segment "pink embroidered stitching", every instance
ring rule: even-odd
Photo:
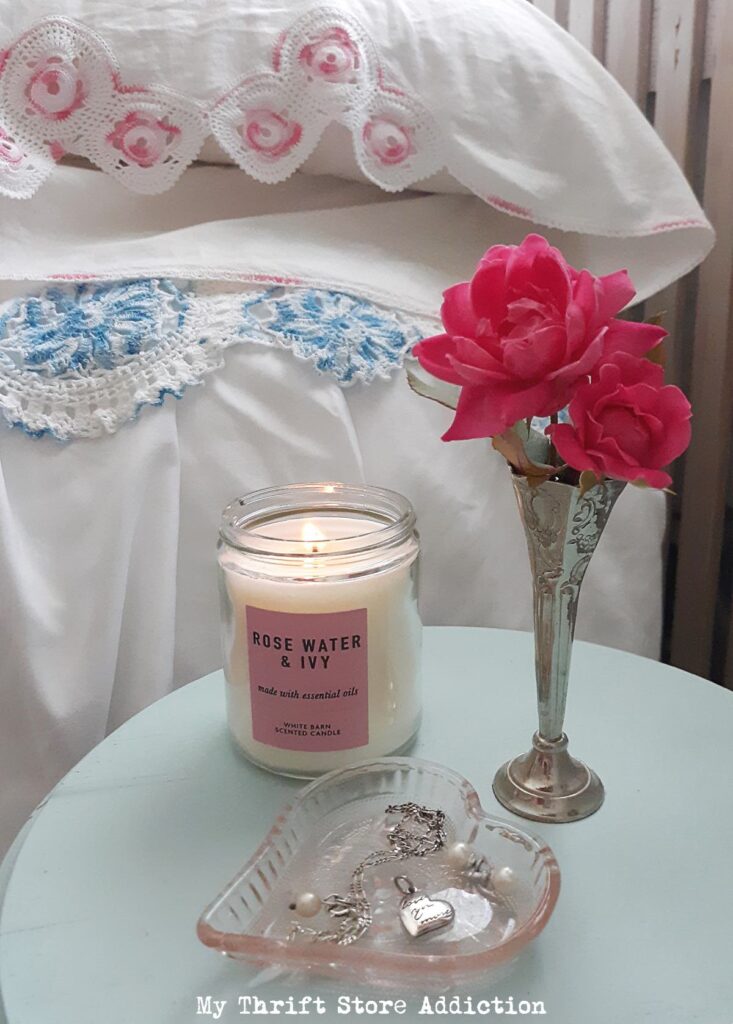
[[[56,273],[48,275],[48,280],[84,281],[95,279],[93,275],[81,273]]]
[[[685,218],[683,219],[675,220],[659,223],[653,226],[650,230],[654,232],[669,230],[682,227],[691,227],[695,226],[706,227],[706,222],[698,218]]]
[[[532,219],[532,211],[529,209],[495,195],[491,195],[483,197],[489,205],[514,215],[528,219]]]

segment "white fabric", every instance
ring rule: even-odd
[[[254,183],[235,168],[192,167],[170,191],[153,198],[132,195],[99,171],[61,166],[43,190],[28,204],[0,197],[0,280],[111,279],[134,276],[248,280],[286,278],[293,282],[344,286],[416,311],[438,313],[442,289],[473,272],[479,258],[493,241],[517,243],[531,230],[539,230],[560,247],[572,264],[605,274],[626,266],[636,285],[639,300],[653,294],[697,263],[711,239],[707,229],[671,231],[635,239],[551,230],[496,210],[472,196],[408,194],[390,197],[373,185],[361,185],[333,178],[297,176],[275,187]],[[290,213],[287,221],[266,216],[279,211]],[[0,291],[0,297],[18,292],[13,286]],[[331,208],[327,218],[316,211]]]
[[[34,442],[18,431],[0,427],[0,577],[3,581],[0,620],[0,848],[7,844],[30,810],[54,782],[110,730],[158,696],[220,665],[214,549],[219,512],[232,497],[264,485],[326,478],[389,485],[415,502],[423,544],[422,609],[426,623],[531,626],[530,585],[526,551],[505,466],[485,441],[446,445],[439,440],[450,414],[411,393],[402,375],[345,391],[285,350],[245,344],[228,350],[223,367],[177,402],[169,398],[111,436],[63,445],[48,437]],[[33,270],[41,278],[61,266],[120,274],[125,266],[160,267],[186,261],[203,274],[224,261],[227,267],[297,270],[302,279],[338,278],[353,290],[376,292],[403,306],[436,307],[441,287],[468,275],[483,247],[521,235],[520,222],[488,210],[472,198],[452,196],[386,200],[375,188],[306,177],[270,191],[227,169],[198,170],[160,203],[130,196],[121,205],[107,202],[113,183],[95,172],[65,168],[43,198],[24,207],[28,220],[3,221],[2,273]],[[580,611],[579,636],[654,656],[659,649],[664,495],[627,488],[588,571]],[[580,263],[605,270],[607,255],[586,251],[587,238],[562,237]],[[527,715],[531,721],[533,681],[516,679],[527,690]],[[486,665],[487,701],[491,700],[492,668]],[[2,287],[5,296],[21,287],[10,281]]]
[[[307,159],[327,125],[335,121],[349,132],[333,133],[309,166],[317,172],[353,174],[352,151],[361,172],[387,190],[405,188],[446,165],[452,176],[489,204],[525,220],[595,236],[636,239],[656,264],[677,247],[667,236],[688,235],[680,245],[688,258],[674,263],[671,276],[679,276],[701,259],[712,244],[712,231],[681,172],[641,112],[601,65],[574,39],[524,0],[395,0],[376,2],[349,0],[330,5],[240,0],[151,0],[142,7],[103,0],[0,0],[8,43],[42,13],[70,16],[100,33],[124,68],[124,84],[157,81],[205,105],[209,126],[232,158],[260,180],[279,181]],[[9,125],[0,141],[0,172],[4,145],[11,160],[5,172],[17,196],[16,130],[23,147],[29,146],[29,179],[35,187],[50,153],[73,145],[135,189],[153,192],[168,185],[200,148],[202,129],[196,110],[159,91],[131,93],[111,76],[87,126],[85,105],[54,122],[43,111],[58,99],[44,94],[43,63],[27,66],[26,39],[8,55],[0,82],[0,108]],[[328,59],[347,62],[345,76],[319,76],[319,59],[328,51]],[[79,76],[82,58],[64,44],[60,52],[68,76]],[[81,47],[94,65],[104,61],[104,49],[85,38]],[[39,105],[25,105],[32,88],[39,89]]]

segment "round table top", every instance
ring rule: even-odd
[[[327,1009],[319,1021],[350,1019],[339,1011],[338,995],[379,996],[319,980],[269,979],[200,945],[194,930],[198,915],[255,850],[282,805],[290,800],[299,783],[267,774],[237,755],[226,737],[222,676],[216,673],[172,693],[132,719],[98,746],[63,780],[32,818],[13,864],[5,862],[7,886],[0,916],[0,990],[8,1024],[187,1024],[209,1019],[246,1020],[238,997],[256,994],[265,999],[320,994]],[[567,825],[522,824],[549,841],[561,865],[562,889],[555,913],[541,936],[480,996],[543,1002],[547,1024],[614,1024],[637,1021],[712,1024],[732,1021],[733,973],[730,968],[730,929],[733,918],[733,800],[727,765],[733,731],[733,694],[681,671],[619,651],[578,642],[575,649],[566,723],[573,751],[597,769],[606,786],[606,802],[596,816]],[[451,766],[474,783],[487,811],[511,818],[496,802],[490,789],[494,771],[505,759],[527,749],[535,726],[532,637],[505,630],[440,628],[425,630],[425,719],[414,754]],[[422,992],[408,992],[403,1020],[421,1020]]]

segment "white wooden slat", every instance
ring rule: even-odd
[[[683,170],[690,176],[692,171],[693,142],[696,137],[695,121],[703,61],[706,0],[658,0],[654,13],[655,81],[654,127]],[[664,325],[670,333],[667,370],[669,381],[684,385],[684,338],[680,335],[683,318],[682,304],[687,300],[686,285],[675,283],[648,301],[646,308],[647,316],[665,311]]]
[[[682,167],[687,169],[691,135],[689,128],[695,114],[695,105],[702,76],[705,35],[706,0],[659,0],[655,13],[654,32],[654,43],[656,55],[654,88],[656,93],[654,120],[655,128]]]
[[[671,654],[672,663],[702,675],[709,675],[718,587],[731,447],[730,433],[733,414],[733,344],[731,314],[733,307],[733,135],[731,115],[733,100],[733,3],[727,2],[721,9],[718,30],[718,54],[712,82],[704,196],[706,210],[717,231],[717,244],[700,269],[692,368],[693,439],[686,462],[682,501]]]
[[[602,60],[604,55],[605,33],[605,0],[570,0],[568,11],[567,24],[568,31],[595,56]]]
[[[604,0],[601,16],[594,0],[533,0],[537,6],[567,29],[602,61],[647,115],[652,116],[657,132],[690,178],[695,169],[696,153],[707,142],[706,205],[718,230],[719,244],[701,270],[694,339],[681,337],[682,326],[693,319],[695,294],[687,278],[647,302],[648,315],[666,309],[665,324],[672,334],[667,375],[678,381],[691,362],[695,428],[685,473],[678,551],[678,567],[671,644],[672,662],[702,675],[709,675],[725,510],[726,484],[733,416],[733,135],[730,125],[733,105],[733,0]],[[714,101],[707,137],[699,91],[703,78],[711,79]],[[733,688],[733,607],[725,672],[727,684]]]
[[[645,109],[649,80],[649,65],[651,49],[651,28],[652,0],[610,0],[607,17],[605,53],[605,64],[608,69],[638,104]]]
[[[718,36],[717,29],[721,15],[721,7],[730,0],[708,0],[708,8],[706,20],[705,41],[703,65],[703,79],[710,79],[714,76]]]
[[[569,0],[532,0],[533,5],[555,20],[563,27],[567,27],[568,10]],[[585,1],[590,3],[590,0]]]

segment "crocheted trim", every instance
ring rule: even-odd
[[[434,119],[423,105],[408,95],[378,59],[376,47],[362,23],[335,7],[317,7],[298,18],[274,45],[271,71],[243,78],[215,102],[208,116],[211,130],[223,148],[242,169],[260,181],[274,184],[288,177],[312,153],[328,123],[339,122],[351,130],[357,160],[363,173],[386,191],[398,191],[443,167],[440,133]]]
[[[207,133],[205,114],[198,104],[163,88],[136,86],[124,82],[113,54],[96,33],[66,18],[46,18],[18,38],[0,59],[0,192],[15,198],[30,198],[50,172],[53,166],[66,152],[85,157],[135,192],[154,194],[169,188],[197,155]]]
[[[405,92],[379,61],[373,41],[358,20],[335,7],[316,7],[300,17],[274,44],[271,70],[245,76],[215,101],[208,112],[198,104],[162,88],[124,84],[115,56],[95,32],[62,16],[41,20],[18,39],[0,57],[0,192],[21,199],[32,195],[65,152],[82,155],[135,191],[152,194],[169,188],[198,153],[206,134],[211,131],[236,164],[259,181],[275,184],[291,175],[313,151],[327,125],[335,120],[352,131],[356,156],[363,173],[387,191],[397,191],[437,171],[442,165],[440,132],[426,108]]]
[[[36,438],[48,434],[62,440],[113,433],[148,405],[160,405],[168,394],[180,399],[186,387],[201,383],[205,376],[222,365],[225,348],[245,341],[286,348],[344,387],[388,377],[401,366],[406,352],[418,339],[435,330],[435,322],[377,305],[359,296],[327,289],[274,287],[258,292],[218,291],[191,283],[181,286],[168,279],[144,279],[139,281],[55,286],[0,306],[0,410],[6,421]]]
[[[371,382],[376,378],[388,379],[403,363],[405,352],[428,331],[428,318],[417,321],[394,311],[388,313],[367,299],[336,291],[311,289],[293,290],[275,287],[258,296],[248,297],[242,304],[243,322],[239,328],[239,335],[247,340],[266,341],[289,349],[299,358],[312,363],[318,373],[331,376],[342,386]]]

